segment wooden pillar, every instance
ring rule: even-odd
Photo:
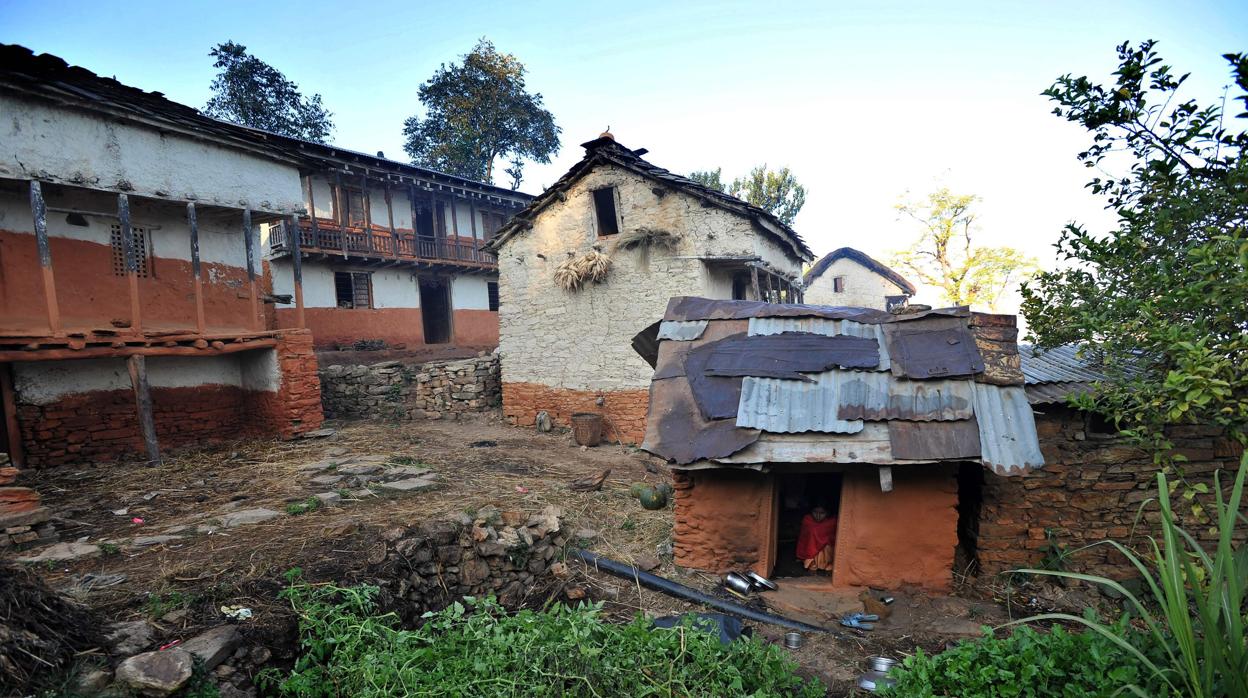
[[[305,178],[306,180],[308,192],[308,207],[313,244],[317,247],[320,247],[320,239],[314,198],[312,177],[310,175]]]
[[[10,364],[0,364],[0,415],[5,421],[5,433],[7,440],[6,447],[12,463],[14,467],[21,468],[25,467],[25,462],[19,423],[17,417],[16,399]]]
[[[341,252],[344,259],[348,256],[348,234],[349,204],[349,196],[346,191],[341,182],[341,175],[336,174],[339,219],[341,242]]]
[[[399,237],[394,222],[394,216],[391,189],[387,184],[384,191],[384,196],[386,205],[388,225],[391,236],[393,247],[393,256],[397,258],[399,255]]]
[[[45,298],[45,303],[50,335],[61,336],[59,308],[56,292],[50,252],[50,245],[46,222],[46,206],[39,181],[32,180],[30,184],[30,198],[39,260],[42,276]]]
[[[755,300],[763,300],[760,286],[758,270],[757,266],[751,266],[751,286]]]
[[[196,318],[196,332],[201,335],[205,333],[206,327],[203,294],[203,290],[196,207],[192,202],[187,204],[187,216],[190,235],[191,260]]]
[[[469,201],[470,226],[472,237],[472,247],[471,258],[475,261],[479,260],[477,252],[479,248],[479,244],[477,232],[477,210],[474,202]]]
[[[256,244],[253,228],[250,209],[244,209],[242,229],[244,238],[246,259],[246,267],[248,278],[253,330],[259,331],[263,329],[258,294],[255,259]],[[298,238],[298,229],[294,233]],[[287,245],[291,244],[288,237]]]
[[[302,284],[301,261],[301,249],[297,233],[297,220],[293,215],[289,224],[294,227],[296,233],[293,238],[287,238],[294,240],[291,249],[293,271],[296,318],[296,327],[302,330],[305,326],[303,293]],[[288,225],[287,221],[283,221],[283,226]]]
[[[161,459],[158,441],[156,435],[150,390],[146,372],[145,355],[135,354],[127,357],[127,365],[135,397],[138,417],[149,465],[161,465]]]
[[[366,243],[370,251],[374,251],[371,211],[371,196],[367,184],[367,179],[361,174],[362,201],[364,208],[364,228],[366,236]]]
[[[137,334],[142,334],[141,305],[139,296],[138,275],[138,252],[135,248],[131,222],[129,202],[127,194],[118,194],[118,215],[123,245],[123,250],[129,290],[131,331]]]

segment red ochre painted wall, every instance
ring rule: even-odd
[[[360,340],[382,340],[391,346],[402,344],[412,347],[425,345],[421,312],[420,308],[351,309],[311,307],[305,309],[305,324],[313,335],[316,349],[333,349],[339,346],[348,346]],[[454,343],[461,346],[497,347],[499,333],[497,312],[485,310],[454,310],[453,315]],[[276,310],[278,328],[295,328],[295,310],[289,306]]]
[[[881,492],[876,468],[851,466],[844,470],[832,582],[835,586],[887,588],[916,587],[939,592],[950,589],[957,536],[957,496],[954,466],[930,465],[924,466],[894,466],[894,491]],[[747,567],[765,575],[771,572],[776,556],[776,482],[771,475],[738,468],[675,473],[674,556],[677,565],[720,573]]]
[[[50,248],[56,284],[56,293],[63,324],[70,329],[78,327],[109,327],[111,320],[130,321],[129,289],[126,277],[113,274],[113,248],[98,243],[57,237],[51,237]],[[47,320],[44,294],[34,234],[0,230],[0,330],[46,330]],[[158,257],[149,260],[150,275],[139,279],[142,321],[145,327],[173,327],[194,329],[196,316],[191,266],[188,260]],[[206,324],[216,328],[251,329],[251,305],[245,268],[206,262],[201,266]]]
[[[463,309],[453,311],[453,330],[455,343],[462,345],[497,347],[499,340],[499,324],[498,311]]]
[[[534,426],[539,411],[547,411],[556,425],[570,426],[571,415],[580,411],[604,414],[604,440],[636,444],[643,442],[645,434],[645,423],[649,400],[649,389],[606,391],[584,391],[564,389],[530,383],[503,383],[503,413],[510,423],[519,426]]]

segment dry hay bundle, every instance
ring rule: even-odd
[[[76,653],[101,645],[96,630],[98,626],[88,610],[53,590],[31,571],[0,560],[0,686],[34,688],[36,681],[53,679],[58,669],[68,669]]]
[[[680,235],[664,229],[643,227],[621,234],[616,243],[617,248],[626,250],[640,247],[645,248],[660,248],[675,252],[681,239]]]
[[[557,285],[565,291],[575,291],[589,283],[600,283],[605,280],[610,269],[611,261],[609,256],[596,250],[592,250],[582,256],[570,258],[561,263],[555,271],[554,278]]]

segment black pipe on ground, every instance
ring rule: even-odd
[[[759,611],[745,606],[713,597],[685,585],[640,570],[633,566],[603,557],[589,551],[578,549],[570,549],[568,554],[611,574],[635,581],[646,587],[680,598],[702,604],[741,618],[757,621],[808,632],[830,633],[836,636],[840,634],[829,629]]]

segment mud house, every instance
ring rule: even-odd
[[[832,586],[919,587],[940,591],[950,588],[957,548],[973,548],[981,478],[1004,479],[1039,468],[1042,458],[1019,364],[1013,316],[975,314],[961,307],[900,315],[873,309],[673,297],[659,328],[657,349],[645,352],[654,369],[644,449],[670,460],[675,473],[675,563],[716,572],[745,568],[780,577],[805,574],[794,555],[801,516],[820,505],[838,517],[830,580]]]
[[[900,274],[861,251],[848,247],[842,247],[831,252],[818,260],[804,275],[804,302],[816,305],[845,306],[887,309],[892,304],[904,303],[916,293],[915,287]]]
[[[311,329],[317,348],[365,346],[410,349],[433,343],[492,349],[498,344],[498,279],[496,258],[482,247],[532,196],[386,159],[321,144],[285,139],[285,148],[305,164],[302,188],[303,216],[263,228],[265,248],[273,273],[275,294],[293,297],[293,238],[289,231],[299,229],[304,324]],[[297,326],[295,308],[281,307],[276,312],[277,327]]]
[[[538,412],[546,411],[556,423],[567,424],[572,412],[587,411],[604,414],[608,438],[637,443],[643,438],[651,368],[629,348],[633,335],[661,316],[670,296],[690,295],[724,299],[800,300],[800,268],[814,256],[798,234],[765,211],[644,161],[645,150],[629,150],[608,133],[583,145],[585,157],[502,228],[487,248],[497,253],[500,275],[500,346],[504,414],[517,425],[533,425]],[[572,274],[574,287],[563,289],[556,280]]]
[[[311,335],[305,328],[269,329],[259,258],[257,227],[302,211],[299,160],[260,133],[205,118],[195,110],[17,46],[0,46],[0,287],[0,391],[3,397],[2,439],[15,459],[31,466],[110,459],[142,451],[157,461],[160,448],[251,433],[290,435],[318,427],[322,419]]]

